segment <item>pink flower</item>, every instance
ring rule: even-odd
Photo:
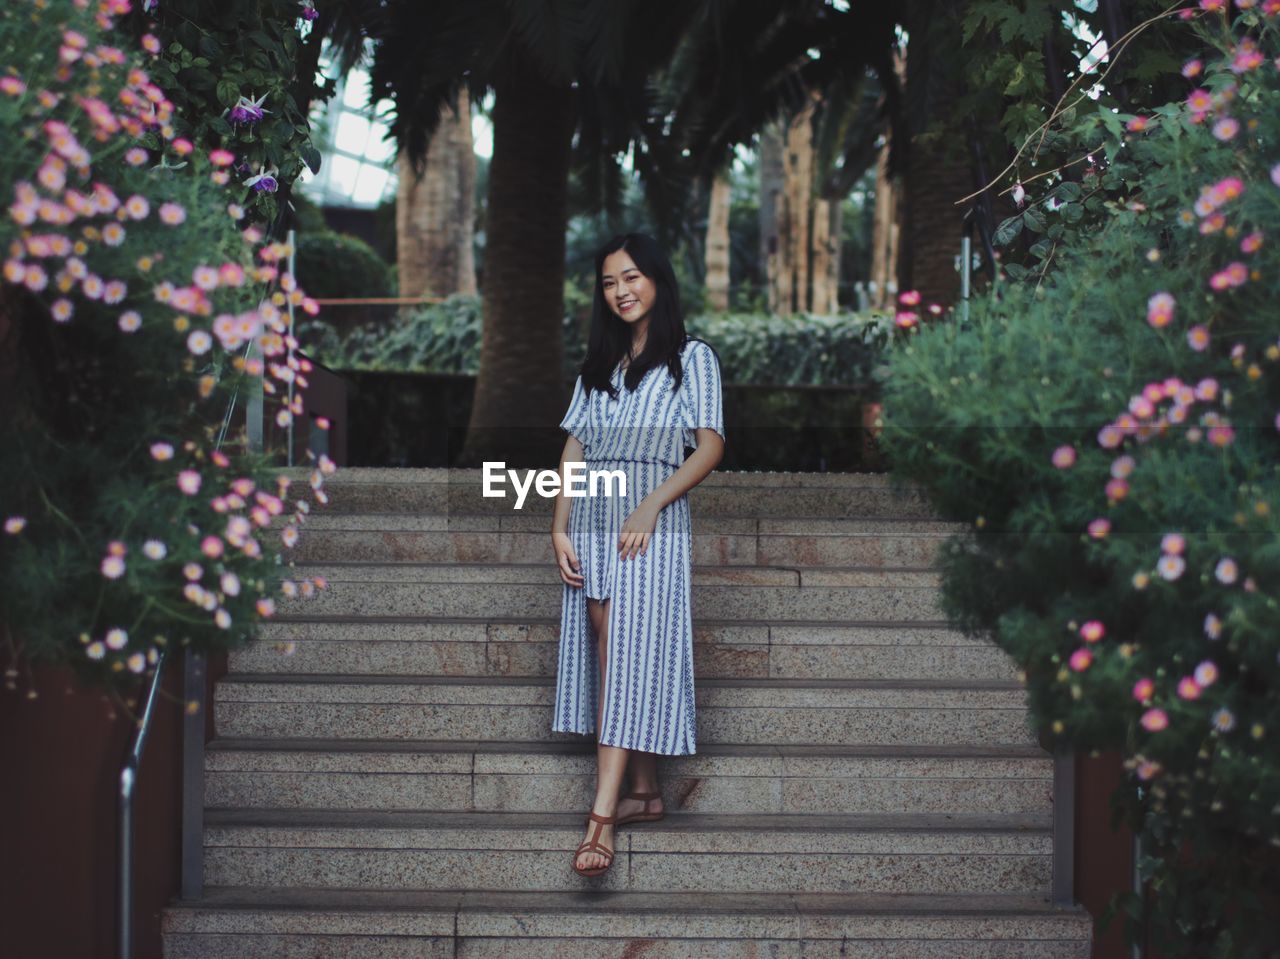
[[[1195,77],[1201,74],[1203,70],[1203,64],[1201,60],[1197,59],[1191,59],[1182,66],[1181,72],[1184,77],[1190,79]]]
[[[1178,696],[1185,700],[1193,700],[1199,698],[1201,691],[1200,687],[1193,678],[1188,676],[1181,679],[1176,687]]]
[[[1182,534],[1176,533],[1167,533],[1162,537],[1161,544],[1161,548],[1162,552],[1173,555],[1181,555],[1185,550],[1186,543],[1185,538]]]
[[[272,616],[275,611],[275,605],[274,600],[268,597],[263,597],[258,600],[256,606],[258,614],[265,618]]]
[[[898,298],[900,303],[909,306],[917,306],[921,301],[921,296],[919,292],[914,290],[909,290],[901,293]]]
[[[1106,632],[1104,624],[1100,621],[1096,620],[1091,620],[1084,623],[1079,629],[1079,633],[1085,641],[1091,643],[1099,641],[1105,636]]]
[[[1254,231],[1242,238],[1240,245],[1241,251],[1247,254],[1255,252],[1261,247],[1263,239],[1263,234],[1259,231]]]
[[[1256,42],[1251,38],[1246,37],[1234,51],[1230,68],[1232,72],[1240,74],[1256,68],[1262,64],[1265,58],[1258,48]]]
[[[124,574],[126,567],[125,561],[122,557],[115,555],[109,555],[103,558],[100,568],[103,576],[110,579],[117,579]]]
[[[1115,502],[1125,498],[1129,490],[1129,484],[1125,479],[1113,478],[1106,483],[1105,492],[1108,501]]]
[[[1130,132],[1141,132],[1146,130],[1150,121],[1147,117],[1139,115],[1132,118],[1126,124],[1126,130]]]
[[[210,152],[209,157],[210,162],[216,166],[229,166],[234,160],[234,154],[230,151],[223,148],[216,148]]]
[[[184,494],[190,495],[194,495],[199,491],[202,480],[200,473],[194,470],[189,469],[181,471],[178,475],[177,482],[180,489]]]
[[[1271,168],[1270,173],[1270,177],[1272,181],[1276,186],[1280,186],[1280,162]]]
[[[3,527],[6,534],[15,535],[19,533],[25,528],[27,521],[24,517],[15,515],[5,519]]]
[[[1167,728],[1168,724],[1168,716],[1164,710],[1157,708],[1153,708],[1146,711],[1143,715],[1140,720],[1141,725],[1149,732],[1161,731]]]
[[[895,316],[895,325],[900,328],[905,329],[909,329],[918,325],[918,315],[910,311],[898,311]]]
[[[1206,90],[1202,88],[1196,88],[1189,93],[1186,102],[1188,109],[1194,114],[1203,114],[1212,109],[1213,103],[1211,94]]]
[[[167,461],[173,457],[174,451],[172,445],[164,442],[156,442],[151,445],[150,450],[151,456],[158,461]]]
[[[144,50],[153,55],[157,55],[161,49],[161,44],[158,38],[149,33],[140,38]]]
[[[1113,424],[1108,424],[1101,429],[1098,434],[1098,442],[1100,446],[1108,449],[1117,447],[1123,441],[1123,434],[1117,425]]]
[[[1184,558],[1178,555],[1164,554],[1157,563],[1157,571],[1161,577],[1167,581],[1173,581],[1179,578],[1185,570],[1186,564]]]
[[[1206,615],[1203,626],[1207,638],[1211,640],[1216,640],[1221,637],[1222,627],[1222,620],[1215,614],[1211,612]]]
[[[1092,662],[1093,657],[1090,651],[1085,648],[1079,648],[1070,656],[1069,661],[1070,668],[1075,671],[1079,672],[1087,669]]]
[[[1126,478],[1131,475],[1137,463],[1132,456],[1125,454],[1115,459],[1112,463],[1110,470],[1111,475],[1118,478]]]
[[[1055,449],[1052,454],[1051,460],[1054,466],[1059,469],[1065,469],[1071,467],[1076,461],[1076,452],[1071,445],[1062,445]]]
[[[1239,131],[1240,127],[1238,121],[1231,117],[1222,117],[1215,122],[1212,128],[1212,132],[1215,138],[1224,142],[1234,138]]]
[[[1228,424],[1219,424],[1211,427],[1208,432],[1208,438],[1211,444],[1216,446],[1223,447],[1230,445],[1234,439],[1234,428]]]
[[[1148,301],[1147,321],[1152,327],[1159,328],[1168,324],[1172,319],[1175,303],[1174,297],[1166,292],[1160,292],[1151,296]]]
[[[0,78],[0,92],[10,96],[21,96],[27,89],[26,85],[18,76],[7,75]]]
[[[1238,566],[1235,560],[1229,557],[1224,557],[1217,563],[1214,573],[1219,582],[1226,584],[1230,584],[1236,581],[1238,574]]]
[[[217,558],[222,555],[224,548],[222,540],[218,536],[209,535],[204,538],[201,543],[201,550],[203,554],[210,558]]]
[[[1111,526],[1110,520],[1104,517],[1093,519],[1087,526],[1088,535],[1095,539],[1103,539],[1109,534]]]
[[[193,151],[194,146],[190,140],[186,138],[179,137],[174,139],[171,144],[172,148],[178,155],[183,156],[189,155]]]
[[[1203,401],[1210,402],[1214,400],[1218,396],[1219,385],[1217,380],[1211,377],[1207,377],[1200,380],[1196,385],[1194,391],[1196,399]]]
[[[186,213],[183,207],[177,203],[169,202],[165,202],[159,209],[159,217],[164,224],[174,226],[178,225],[185,221],[186,217]]]
[[[51,314],[54,320],[60,323],[64,323],[70,320],[74,312],[74,307],[70,300],[65,298],[60,298],[51,305]]]
[[[1135,683],[1132,692],[1133,698],[1138,701],[1142,702],[1150,700],[1154,692],[1154,682],[1149,678],[1142,678]]]
[[[1208,347],[1210,340],[1209,330],[1203,325],[1197,324],[1189,329],[1187,333],[1187,342],[1192,349],[1198,352],[1202,352]]]
[[[1198,664],[1194,672],[1194,678],[1196,683],[1201,687],[1206,687],[1215,682],[1219,675],[1218,667],[1211,660],[1206,660]]]

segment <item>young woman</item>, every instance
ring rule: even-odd
[[[686,335],[673,268],[658,244],[648,235],[633,233],[611,239],[595,257],[596,283],[587,354],[561,427],[569,433],[559,467],[564,478],[566,462],[586,462],[588,496],[556,498],[552,532],[554,553],[564,588],[553,730],[597,735],[597,789],[584,840],[573,857],[573,868],[585,877],[603,874],[612,863],[615,825],[662,819],[664,811],[657,779],[656,756],[695,753],[695,722],[690,605],[692,541],[687,495],[720,461],[725,447],[719,357],[709,343]],[[625,479],[625,495],[591,495],[591,471],[620,471]],[[620,796],[624,773],[630,768],[630,792]]]

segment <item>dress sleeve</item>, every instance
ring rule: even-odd
[[[708,344],[699,341],[692,343],[684,369],[684,377],[681,389],[685,447],[697,449],[696,430],[698,428],[711,428],[724,438],[724,432],[721,374],[718,357]]]
[[[588,408],[587,395],[583,384],[581,374],[576,381],[568,411],[558,426],[578,439],[585,447],[587,443],[588,429]]]

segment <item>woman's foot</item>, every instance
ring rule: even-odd
[[[586,826],[586,836],[583,842],[578,848],[573,862],[575,870],[583,874],[598,875],[608,868],[613,861],[615,817],[602,815],[594,812],[588,819]]]
[[[664,817],[665,812],[660,792],[656,787],[649,791],[634,789],[619,798],[616,815],[619,825],[629,822],[656,821]]]

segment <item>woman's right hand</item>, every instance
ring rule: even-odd
[[[567,585],[580,588],[584,585],[584,578],[580,572],[581,566],[568,534],[555,531],[552,535],[554,553],[556,557],[557,567],[563,582]]]

